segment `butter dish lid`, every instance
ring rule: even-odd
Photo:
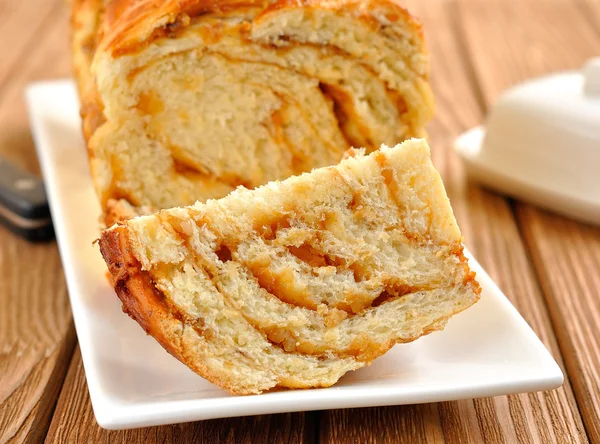
[[[485,125],[468,131],[457,138],[454,147],[466,165],[468,174],[481,183],[501,192],[533,203],[567,216],[589,223],[600,224],[600,57],[589,61],[581,71],[560,73],[529,81],[508,90],[497,100],[490,112]]]

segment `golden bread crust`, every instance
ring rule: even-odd
[[[71,44],[73,67],[81,104],[80,112],[82,119],[82,127],[84,136],[87,142],[95,130],[104,123],[103,107],[96,88],[94,79],[91,69],[92,61],[97,49],[98,43],[101,36],[100,30],[104,14],[104,0],[73,0],[71,12]]]
[[[164,297],[152,281],[148,273],[143,270],[136,258],[132,255],[128,245],[128,240],[125,227],[117,225],[112,231],[104,233],[99,243],[101,253],[107,264],[115,291],[122,303],[123,312],[127,314],[141,326],[147,334],[151,336],[170,354],[207,380],[227,390],[232,394],[246,394],[230,384],[227,380],[220,378],[218,374],[209,372],[203,362],[186,351],[185,340],[181,334],[184,327],[181,316],[166,303]]]
[[[103,24],[104,34],[101,48],[115,54],[122,54],[132,52],[149,43],[154,39],[168,35],[173,36],[177,32],[190,25],[192,19],[206,14],[235,12],[236,10],[253,9],[259,11],[254,20],[258,22],[271,12],[284,9],[304,8],[325,9],[347,13],[354,10],[362,19],[370,22],[374,28],[381,26],[379,21],[370,14],[370,10],[380,7],[387,11],[386,18],[392,22],[401,20],[409,24],[413,31],[422,38],[422,26],[407,10],[392,0],[315,0],[146,0],[113,0],[108,2],[106,9],[106,17]]]

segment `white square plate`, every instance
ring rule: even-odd
[[[422,403],[550,389],[561,385],[563,376],[556,362],[523,319],[477,262],[469,259],[483,289],[481,300],[473,307],[451,319],[445,330],[430,335],[410,344],[398,345],[371,366],[346,375],[333,388],[279,391],[254,396],[234,397],[198,376],[168,354],[134,322],[121,312],[120,302],[107,282],[105,265],[98,250],[92,243],[99,235],[99,206],[91,184],[86,150],[81,134],[76,91],[72,82],[66,80],[34,84],[26,91],[32,127],[44,176],[70,296],[71,305],[95,416],[102,427],[112,429],[129,428],[225,417],[309,410]]]

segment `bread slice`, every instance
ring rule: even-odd
[[[345,372],[363,367],[398,343],[409,342],[444,326],[450,317],[478,301],[480,288],[464,257],[461,237],[440,177],[432,165],[427,144],[422,140],[410,140],[394,148],[383,147],[367,156],[356,150],[339,164],[251,190],[239,188],[226,197],[183,208],[170,209],[115,225],[101,234],[100,247],[125,311],[170,353],[205,378],[234,394],[258,393],[276,386],[294,388],[332,386]]]
[[[82,115],[94,182],[105,214],[131,216],[130,210],[144,205],[156,209],[193,204],[197,200],[223,197],[239,185],[249,188],[339,162],[347,148],[362,146],[371,152],[383,143],[392,145],[411,137],[423,137],[423,127],[432,115],[432,97],[428,80],[428,60],[420,24],[393,0],[314,0],[301,2],[288,0],[195,0],[175,1],[135,0],[73,0],[73,52],[82,104]]]

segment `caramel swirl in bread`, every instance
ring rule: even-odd
[[[350,146],[363,146],[370,152],[384,143],[392,145],[411,137],[424,136],[423,127],[432,115],[432,97],[428,81],[428,60],[419,23],[393,0],[293,0],[160,0],[73,0],[73,52],[82,106],[83,126],[89,150],[94,183],[106,216],[120,215],[118,202],[123,202],[123,218],[129,217],[131,207],[167,208],[222,197],[240,185],[250,188],[338,162]]]

